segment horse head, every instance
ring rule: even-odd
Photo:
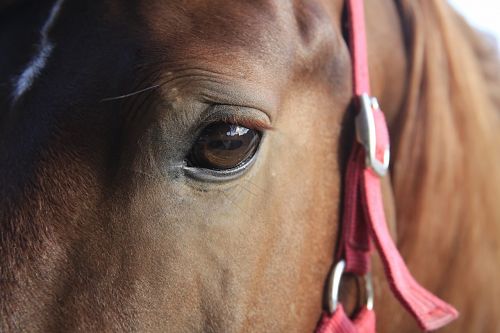
[[[254,332],[313,331],[322,311],[324,286],[333,261],[339,223],[343,173],[354,133],[352,113],[352,70],[345,23],[345,2],[340,0],[288,1],[266,0],[239,1],[119,1],[79,2],[64,0],[6,4],[1,12],[2,52],[0,59],[0,235],[0,327],[2,331],[89,331]],[[500,288],[461,290],[463,282],[478,286],[494,277],[498,269],[490,266],[499,253],[497,240],[499,212],[494,203],[498,172],[485,179],[481,178],[499,158],[482,154],[493,146],[498,115],[493,113],[498,85],[482,64],[495,64],[484,42],[446,5],[438,1],[398,1],[374,0],[366,2],[369,60],[373,91],[383,106],[393,140],[394,163],[383,181],[385,207],[394,236],[410,267],[425,285],[464,309],[460,326],[478,331],[496,326],[493,293]],[[381,331],[411,331],[415,328],[388,293],[378,264],[375,268],[376,296]],[[476,233],[491,230],[485,245]],[[347,302],[356,294],[354,286],[344,296]],[[467,78],[457,76],[466,68]],[[463,55],[452,54],[458,48]]]

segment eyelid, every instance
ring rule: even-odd
[[[203,128],[208,125],[215,122],[223,122],[240,126],[259,131],[273,130],[272,129],[271,121],[267,114],[259,110],[253,108],[238,106],[216,104],[206,109],[203,114],[200,127]]]

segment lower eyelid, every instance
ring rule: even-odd
[[[192,167],[185,165],[182,166],[184,173],[188,176],[195,179],[207,182],[223,182],[233,180],[238,178],[248,171],[255,162],[259,152],[259,148],[256,153],[247,161],[236,167],[232,169],[224,170],[216,170],[200,168]]]

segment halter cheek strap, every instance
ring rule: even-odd
[[[360,310],[354,319],[350,319],[337,299],[337,294],[341,276],[344,272],[366,277],[368,294],[372,295],[370,278],[372,242],[381,258],[387,279],[392,292],[400,302],[416,320],[422,329],[428,331],[437,329],[449,323],[458,317],[458,312],[450,305],[441,300],[419,285],[410,273],[392,239],[387,226],[382,201],[380,177],[387,172],[389,161],[389,138],[385,118],[375,99],[370,97],[370,90],[363,0],[347,0],[350,26],[350,43],[353,67],[354,87],[354,94],[359,111],[356,117],[357,142],[355,142],[349,158],[345,182],[344,212],[336,265],[332,272],[330,289],[332,298],[330,305],[330,313],[324,313],[317,329],[316,333],[375,333],[375,314],[372,308],[373,299],[368,299],[367,305]]]

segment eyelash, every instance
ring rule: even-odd
[[[270,124],[269,118],[265,119],[262,116],[263,112],[249,107],[238,106],[222,104],[213,104],[207,107],[202,118],[198,123],[200,124],[197,128],[196,134],[198,133],[206,127],[213,123],[221,122],[233,125],[242,126],[254,130],[262,132],[274,129]],[[256,116],[249,116],[248,113],[255,115]],[[235,110],[239,111],[235,115]]]

